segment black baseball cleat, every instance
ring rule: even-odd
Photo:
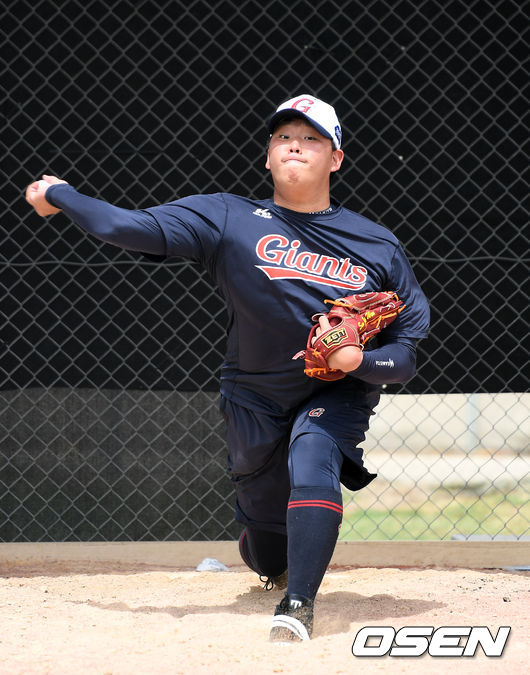
[[[310,640],[313,628],[313,602],[300,596],[285,594],[284,598],[276,608],[270,632],[270,641],[277,643],[299,642],[301,641]]]
[[[275,576],[266,577],[265,575],[260,575],[260,581],[264,584],[263,588],[268,591],[272,590],[276,588],[280,590],[284,590],[287,588],[288,578],[288,570],[285,570],[282,574]]]

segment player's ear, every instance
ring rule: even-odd
[[[340,149],[336,150],[332,150],[332,154],[331,166],[330,171],[333,172],[338,171],[340,168],[344,158],[344,152]]]
[[[269,150],[267,148],[267,151],[265,167],[268,170],[270,170]]]

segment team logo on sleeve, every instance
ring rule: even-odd
[[[365,286],[367,279],[367,268],[360,266],[354,265],[349,258],[340,258],[319,254],[309,251],[300,250],[301,242],[296,239],[289,241],[285,236],[278,234],[270,234],[262,237],[256,245],[256,253],[258,257],[266,265],[255,265],[270,279],[297,279],[354,291],[358,291]]]

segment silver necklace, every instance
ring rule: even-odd
[[[334,208],[330,205],[328,208],[320,211],[309,212],[309,215],[320,215],[328,213],[332,211],[333,209]]]

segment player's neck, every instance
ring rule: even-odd
[[[273,197],[274,203],[279,206],[294,211],[308,213],[314,213],[323,211],[329,208],[330,204],[330,197],[329,190],[324,191],[320,194],[308,194],[307,190],[300,193],[296,191],[288,191],[275,189]]]

